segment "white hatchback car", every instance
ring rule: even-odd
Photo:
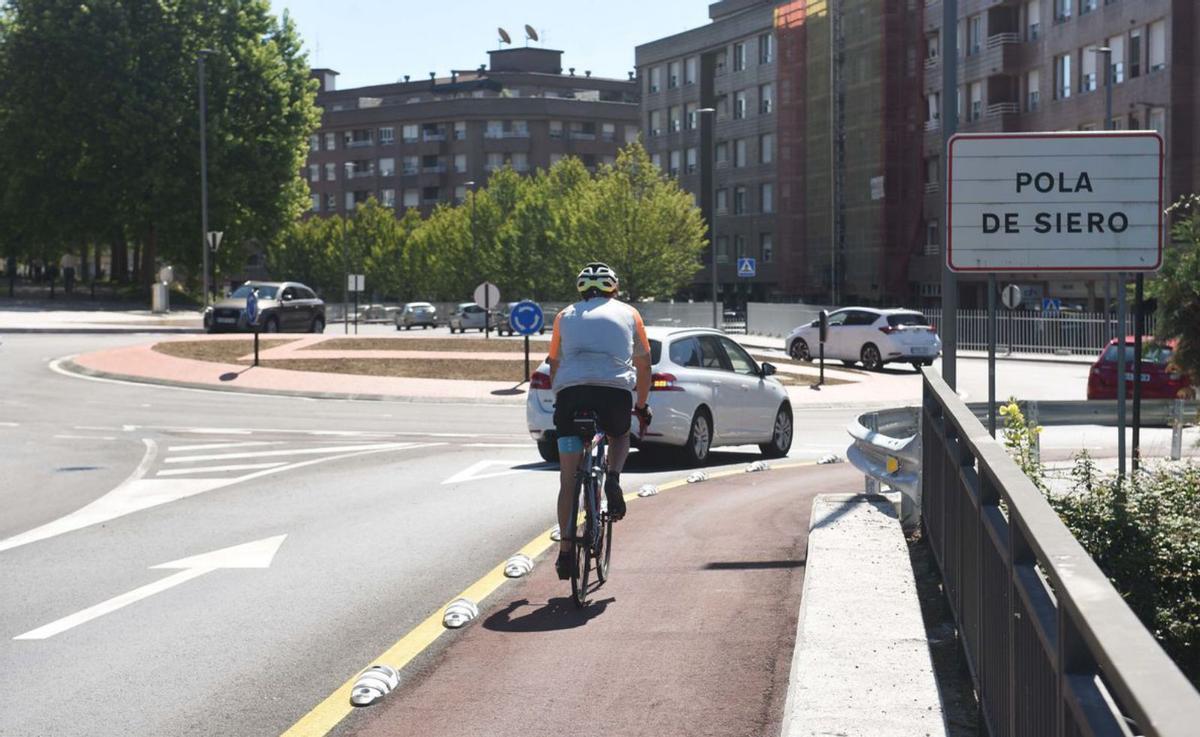
[[[828,332],[823,353],[826,358],[840,360],[848,366],[860,361],[867,370],[877,370],[887,363],[900,362],[910,363],[916,368],[931,365],[940,354],[941,342],[935,329],[921,313],[912,310],[851,307],[830,312],[828,318]],[[784,347],[789,355],[800,360],[811,360],[817,356],[819,340],[819,321],[797,327],[786,339]]]
[[[758,364],[743,347],[718,330],[698,328],[671,328],[651,327],[646,329],[652,352],[652,383],[649,402],[654,418],[639,446],[673,446],[689,465],[704,465],[712,447],[757,444],[766,457],[783,457],[790,451],[793,433],[793,417],[787,390],[773,377],[776,368],[768,363]],[[544,460],[556,461],[558,453],[553,421],[554,395],[550,386],[548,364],[543,363],[532,376],[527,401],[527,424]]]

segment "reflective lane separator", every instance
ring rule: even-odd
[[[689,475],[686,479],[687,483],[698,483],[706,481],[710,478],[706,471],[697,471]]]
[[[443,618],[443,626],[450,629],[459,629],[479,616],[479,606],[474,602],[465,598],[459,598],[452,602],[445,608]],[[505,571],[507,577],[507,565]]]
[[[351,705],[355,707],[363,707],[375,704],[399,685],[399,674],[396,669],[386,665],[377,664],[370,667],[361,673],[353,688],[350,700]]]
[[[506,562],[504,572],[506,577],[511,578],[519,578],[524,576],[531,572],[534,565],[533,560],[526,555],[518,553],[512,557]]]
[[[745,468],[745,472],[750,473],[767,471],[771,468],[770,464],[765,461],[760,460],[748,464]]]
[[[444,606],[437,609],[373,661],[377,663],[387,662],[399,672],[448,630],[443,626],[443,614],[446,607],[460,599],[482,603],[504,583],[508,580],[504,574],[507,563],[500,563]],[[284,732],[280,737],[325,737],[355,708],[350,705],[350,699],[358,678],[358,674],[344,683]],[[517,552],[534,560],[551,547],[558,532],[558,525],[540,534]],[[658,485],[659,492],[686,486],[686,480],[679,479]],[[709,478],[718,478],[743,474],[743,470],[739,468],[728,471],[714,472]],[[777,470],[815,465],[811,461],[777,465]],[[636,493],[624,494],[626,502],[638,498]]]
[[[835,454],[828,454],[823,456],[817,460],[817,464],[821,465],[834,464],[842,462],[841,457]]]
[[[549,532],[549,537],[551,541],[557,542],[561,541],[561,531],[559,525],[555,525]]]
[[[649,484],[643,484],[639,489],[637,493],[637,497],[643,498],[653,496],[659,493],[658,489],[655,485]]]

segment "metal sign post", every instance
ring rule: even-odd
[[[529,356],[531,335],[542,330],[544,326],[544,314],[542,308],[535,302],[528,300],[523,300],[515,305],[511,311],[509,321],[511,330],[523,336],[524,340],[524,382],[528,383],[530,379]]]
[[[485,310],[484,320],[485,324],[485,340],[490,336],[490,309],[492,304],[499,304],[501,296],[499,289],[492,283],[486,281],[479,284],[473,292],[473,299],[475,303],[483,306]]]
[[[820,362],[819,379],[817,386],[818,390],[824,383],[825,362],[824,351],[824,346],[827,339],[828,331],[828,312],[822,309],[819,313],[819,358]]]
[[[348,277],[348,288],[354,295],[354,332],[357,336],[358,330],[358,321],[359,293],[365,289],[365,275],[361,274],[350,274]]]
[[[254,357],[253,366],[257,367],[259,364],[259,330],[258,319],[259,315],[257,290],[252,290],[246,299],[245,313],[247,321],[252,328],[254,337]]]
[[[1124,478],[1126,471],[1126,457],[1125,453],[1126,445],[1125,431],[1126,427],[1126,395],[1127,391],[1125,354],[1127,317],[1125,282],[1125,275],[1121,273],[1117,275],[1118,305],[1118,326],[1117,345],[1118,349],[1117,384],[1118,452],[1118,470],[1120,478]]]
[[[1011,356],[1014,351],[1014,311],[1021,304],[1022,298],[1022,293],[1020,287],[1015,284],[1010,284],[1003,289],[1001,296],[1002,302],[1007,309],[1008,313],[1007,323],[1008,341],[1008,355]]]
[[[997,278],[994,273],[989,275],[988,284],[988,318],[987,322],[988,344],[988,425],[990,434],[994,438],[996,434],[996,354],[997,329],[996,306]]]
[[[1143,273],[1137,273],[1136,280],[1134,314],[1134,346],[1133,381],[1133,406],[1132,429],[1131,458],[1131,468],[1133,472],[1137,472],[1140,464],[1140,432],[1142,381],[1141,365],[1143,353],[1142,344],[1144,329],[1144,322],[1143,304],[1144,296],[1144,277]]]

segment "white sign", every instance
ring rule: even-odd
[[[1022,293],[1020,287],[1014,284],[1010,284],[1003,288],[1001,295],[1002,297],[1002,302],[1007,309],[1014,309],[1020,305],[1022,300]]]
[[[957,134],[949,142],[948,237],[948,267],[955,271],[1004,272],[1033,271],[1155,271],[1161,266],[1163,217],[1162,194],[1163,141],[1155,131],[1106,132]]]
[[[361,292],[365,290],[365,275],[359,274],[348,275],[348,290],[352,292]]]
[[[484,282],[476,287],[473,294],[473,298],[476,304],[490,308],[499,305],[500,301],[500,292],[497,286],[489,282]]]
[[[217,251],[219,248],[224,235],[223,231],[210,231],[207,233],[208,243],[212,251]]]

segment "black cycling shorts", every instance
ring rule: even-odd
[[[581,385],[564,388],[556,396],[554,422],[558,437],[565,437],[579,434],[574,424],[574,416],[581,411],[594,411],[599,429],[610,436],[620,436],[630,431],[633,402],[633,393],[627,390],[604,386]],[[580,438],[586,442],[591,438]]]

